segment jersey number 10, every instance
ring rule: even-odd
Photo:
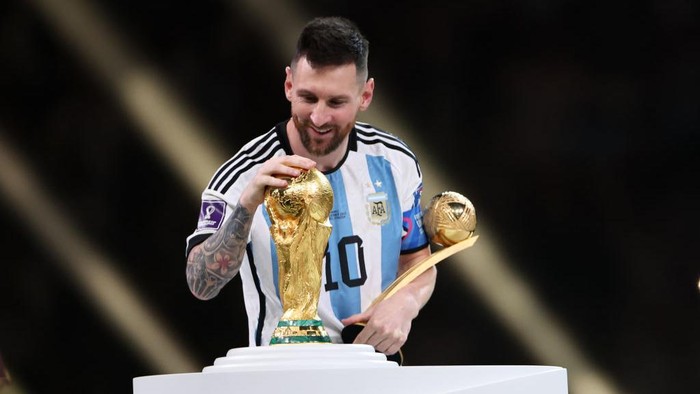
[[[337,245],[342,281],[347,287],[358,287],[363,285],[367,278],[363,247],[362,246],[363,241],[358,235],[344,237],[339,241]],[[325,266],[326,280],[325,291],[337,290],[339,286],[338,282],[333,280],[333,276],[331,264],[331,258],[330,245],[327,246],[325,257]],[[357,265],[359,273],[359,277],[351,279],[350,274],[348,254],[348,247],[352,247],[356,248],[357,261]]]

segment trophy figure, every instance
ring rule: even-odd
[[[320,292],[323,258],[332,227],[329,221],[329,217],[333,204],[333,193],[330,183],[322,173],[315,168],[308,171],[303,171],[298,177],[288,179],[289,187],[282,189],[267,188],[265,195],[265,206],[271,222],[270,231],[277,250],[279,273],[279,292],[283,309],[283,314],[271,338],[270,345],[300,343],[331,343],[330,339],[317,313]]]

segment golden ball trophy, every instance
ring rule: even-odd
[[[277,249],[279,272],[279,291],[283,309],[283,314],[272,336],[270,345],[308,343],[331,343],[330,339],[317,312],[322,280],[322,268],[325,249],[332,229],[329,218],[333,205],[333,193],[330,183],[322,173],[314,168],[308,171],[304,171],[297,177],[288,179],[288,188],[280,189],[267,188],[265,196],[265,206],[271,222],[270,233]]]
[[[473,246],[479,237],[474,234],[476,226],[476,212],[472,203],[464,196],[456,192],[446,191],[433,197],[424,211],[423,222],[424,228],[430,241],[444,247],[422,261],[414,265],[400,276],[373,301],[373,305],[391,296],[429,268],[458,252]]]
[[[370,307],[390,297],[431,267],[458,252],[466,249],[474,245],[478,238],[474,233],[476,226],[476,211],[472,203],[464,196],[456,192],[446,191],[433,197],[423,212],[423,225],[430,241],[444,247],[408,269],[393,282],[371,303]],[[361,323],[346,326],[341,333],[344,343],[352,343],[365,326]],[[403,354],[400,349],[397,353],[386,356],[389,360],[397,362],[399,366],[403,364]]]
[[[464,196],[458,193],[450,191],[446,191],[433,197],[424,211],[423,223],[426,231],[431,241],[442,246],[452,246],[471,237],[476,229],[476,211],[472,203]]]

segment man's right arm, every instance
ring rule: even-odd
[[[300,173],[300,169],[308,170],[316,165],[315,161],[297,155],[274,157],[264,163],[243,191],[236,206],[224,226],[202,243],[192,248],[188,255],[186,272],[188,285],[193,295],[202,300],[207,300],[216,296],[220,291],[239,271],[247,245],[247,241],[250,231],[254,213],[259,205],[263,203],[266,187],[283,188],[287,186],[287,181],[279,177],[297,177]]]
[[[253,214],[240,203],[234,209],[230,217],[221,228],[203,242],[192,248],[188,256],[186,274],[189,287],[193,295],[202,300],[207,300],[216,296],[223,287],[227,283],[238,273],[246,250],[247,241],[251,226]]]

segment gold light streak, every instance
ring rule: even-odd
[[[135,50],[118,34],[118,30],[111,26],[111,22],[93,3],[82,0],[30,0],[71,50],[84,61],[90,71],[95,73],[117,97],[129,119],[136,125],[156,152],[168,163],[176,175],[197,198],[213,173],[226,158],[217,141],[212,140],[213,135],[205,125],[159,76],[155,70],[139,58]]]
[[[26,392],[18,383],[13,381],[14,382],[6,386],[0,387],[0,394],[26,394]]]
[[[22,219],[22,223],[31,229],[42,245],[54,254],[59,265],[74,281],[84,293],[87,300],[93,303],[100,312],[156,370],[164,373],[197,371],[197,365],[183,349],[166,325],[162,323],[155,312],[145,302],[116,268],[117,264],[94,246],[52,202],[53,200],[21,156],[11,147],[0,130],[0,187],[3,197]]]
[[[270,39],[268,43],[272,52],[282,57],[286,62],[281,64],[280,71],[280,75],[283,75],[284,67],[286,67],[294,52],[298,35],[306,22],[311,18],[292,1],[266,0],[228,0],[228,2],[237,12],[241,12],[245,14],[245,18],[254,21],[253,25],[259,26],[261,32]]]

